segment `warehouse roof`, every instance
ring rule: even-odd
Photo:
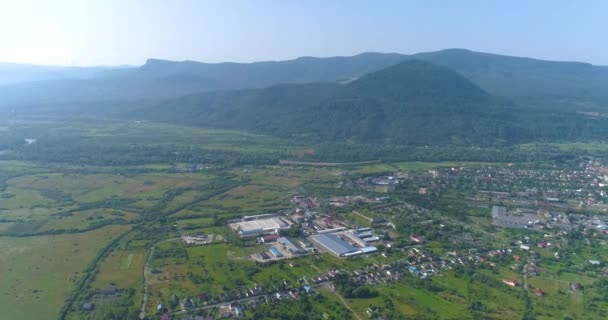
[[[353,246],[349,243],[341,239],[337,236],[333,234],[320,234],[313,237],[313,240],[335,255],[337,256],[341,256],[345,254],[358,251],[358,249]]]

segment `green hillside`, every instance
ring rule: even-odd
[[[367,75],[347,84],[325,84],[285,85],[256,90],[202,94],[166,101],[154,107],[141,109],[128,115],[137,118],[225,128],[241,129],[285,137],[302,138],[320,141],[343,141],[392,143],[418,145],[435,144],[498,144],[537,140],[572,139],[600,136],[606,132],[603,120],[589,119],[575,113],[565,111],[548,113],[524,108],[506,100],[493,97],[461,75],[447,68],[421,61],[411,60]]]

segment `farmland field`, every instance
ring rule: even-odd
[[[0,257],[0,286],[3,298],[0,303],[2,310],[2,317],[9,319],[56,319],[64,300],[71,291],[95,255],[109,242],[120,234],[128,230],[129,226],[108,226],[89,232],[74,234],[25,237],[0,237],[0,249],[3,253]]]

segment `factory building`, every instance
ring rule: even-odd
[[[277,239],[277,243],[278,243],[283,246],[283,248],[293,254],[303,254],[307,251],[299,247],[293,243],[288,239],[284,237],[281,237]]]
[[[311,239],[318,245],[336,256],[346,256],[352,254],[360,253],[360,250],[355,247],[349,243],[341,239],[334,234],[319,234],[312,237]]]

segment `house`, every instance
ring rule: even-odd
[[[119,295],[119,293],[118,288],[114,286],[109,286],[111,287],[108,287],[101,289],[98,290],[98,293],[105,296],[115,296]]]
[[[229,306],[231,311],[235,312],[237,308],[242,308],[242,304],[238,301],[231,302]]]
[[[502,282],[512,287],[516,287],[520,284],[519,283],[517,280],[503,279],[502,279]]]
[[[523,243],[520,247],[521,250],[529,251],[530,249],[530,247],[526,245],[523,245]]]
[[[498,250],[492,250],[489,252],[490,256],[495,257],[503,256],[504,255],[504,251]]]
[[[294,299],[298,299],[299,298],[299,294],[297,290],[295,289],[293,289],[289,291],[289,295]]]
[[[171,297],[171,305],[174,307],[178,305],[179,303],[179,299],[174,293]]]
[[[589,260],[589,263],[594,266],[598,266],[602,263],[598,260]]]
[[[544,295],[544,291],[540,288],[536,288],[535,291],[535,295],[538,296],[542,296]]]
[[[89,312],[94,310],[94,304],[89,302],[85,303],[83,303],[81,307],[82,310],[85,311]]]
[[[517,255],[514,255],[513,258],[516,262],[519,262],[521,260],[521,256]]]
[[[547,248],[551,245],[547,242],[546,242],[542,241],[544,242],[540,242],[536,245],[540,248]]]
[[[410,236],[410,239],[415,242],[417,243],[421,243],[425,240],[424,236],[417,234],[412,233]]]
[[[163,304],[162,302],[158,304],[157,307],[157,311],[160,312],[164,311],[166,309],[166,305],[165,307],[164,302]]]
[[[191,308],[195,306],[193,299],[186,297],[184,300],[183,305],[183,309],[187,309]]]
[[[244,316],[242,309],[240,307],[236,307],[235,309],[234,307],[234,314],[236,318],[240,318]]]
[[[376,309],[374,306],[369,306],[367,310],[367,312],[368,316],[372,317]]]
[[[371,224],[379,224],[386,223],[386,221],[384,217],[373,217],[368,219]]]
[[[160,318],[160,320],[170,320],[173,318],[168,314],[167,313],[163,314]]]
[[[303,288],[306,293],[309,294],[314,292],[313,288],[307,285],[306,284]]]

